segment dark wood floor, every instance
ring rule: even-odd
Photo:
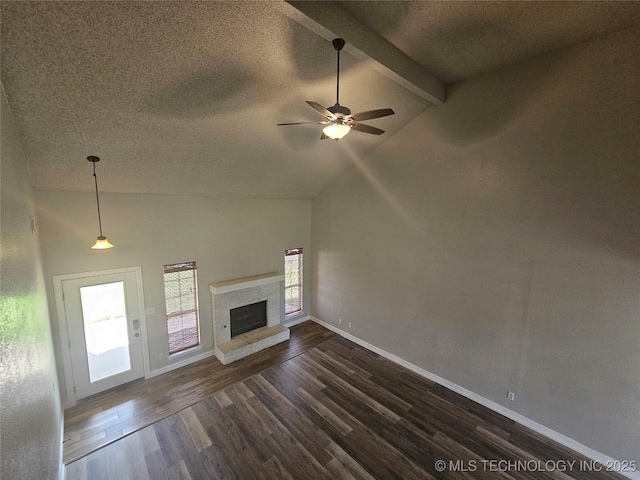
[[[293,357],[335,336],[332,332],[313,322],[308,321],[291,328],[291,339],[226,366],[213,357],[150,379],[133,382],[81,401],[75,406],[65,411],[63,462],[67,464],[85,455],[186,408],[222,389]]]
[[[67,466],[66,479],[193,479],[470,479],[622,479],[618,474],[586,471],[587,459],[494,412],[448,390],[340,337],[333,337],[308,351],[234,384],[189,407]],[[550,468],[560,462],[575,462],[573,468],[563,472]],[[506,462],[519,462],[522,467],[506,468]],[[439,472],[437,460],[445,461],[445,469]],[[456,466],[467,471],[451,471]]]

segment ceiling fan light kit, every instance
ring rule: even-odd
[[[352,114],[350,109],[339,104],[340,56],[340,52],[343,48],[346,41],[340,38],[335,38],[332,43],[337,53],[336,99],[336,102],[334,106],[326,108],[316,102],[310,101],[305,102],[324,117],[325,121],[313,122],[279,123],[278,126],[293,125],[316,124],[326,125],[320,138],[321,139],[331,138],[337,141],[345,136],[352,130],[375,135],[381,135],[385,131],[365,124],[359,123],[359,121],[373,119],[391,115],[395,113],[391,108],[374,110]]]
[[[323,132],[325,136],[335,140],[338,140],[344,137],[351,129],[351,127],[342,123],[338,122],[339,123],[333,123],[323,128]]]

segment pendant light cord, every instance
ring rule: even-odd
[[[96,162],[93,162],[93,172],[95,187],[96,193],[96,197],[98,216],[99,221],[100,237],[102,237],[103,236],[101,224],[101,220],[100,207],[99,201],[98,188],[96,170]]]

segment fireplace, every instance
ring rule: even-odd
[[[236,336],[267,325],[267,300],[231,309],[230,314],[231,338]]]
[[[214,330],[213,335],[215,356],[225,365],[269,347],[288,340],[290,336],[289,329],[281,324],[284,319],[284,274],[271,273],[210,284]]]

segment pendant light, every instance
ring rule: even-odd
[[[113,248],[113,246],[102,233],[100,209],[99,199],[97,178],[96,171],[96,163],[101,159],[96,156],[88,156],[87,160],[93,163],[93,174],[95,186],[98,217],[100,233],[95,244],[90,248],[98,250]]]

